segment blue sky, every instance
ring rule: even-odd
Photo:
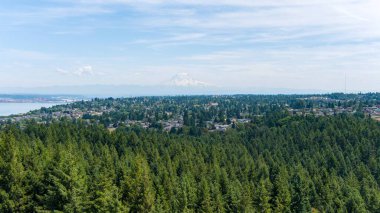
[[[222,86],[269,88],[285,88],[303,90],[309,90],[344,91],[344,76],[347,75],[348,91],[380,91],[380,0],[310,0],[306,1],[292,0],[196,0],[192,1],[182,0],[165,1],[161,0],[142,0],[138,1],[122,0],[2,0],[0,4],[0,86],[5,87],[29,87],[63,85],[111,84],[161,85],[178,75],[188,77],[187,83]]]

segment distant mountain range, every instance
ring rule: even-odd
[[[82,95],[88,97],[119,97],[142,96],[187,95],[219,95],[223,94],[227,95],[232,94],[307,94],[328,93],[328,91],[314,90],[301,90],[281,88],[269,88],[247,87],[246,88],[229,86],[227,87],[216,86],[192,77],[187,73],[181,72],[183,73],[178,73],[168,80],[156,85],[110,85],[102,84],[65,86],[32,87],[26,87],[0,88],[0,94],[32,94],[55,95],[60,94],[71,95]]]
[[[55,95],[59,94],[72,95],[82,95],[88,97],[120,97],[143,96],[186,95],[200,95],[243,94],[316,94],[327,93],[330,91],[312,90],[301,90],[281,88],[257,88],[253,87],[249,88],[225,87],[221,87],[204,84],[198,81],[180,80],[175,79],[173,82],[161,85],[146,85],[148,86],[140,85],[87,85],[65,86],[36,87],[30,88],[0,88],[0,94],[36,94]]]

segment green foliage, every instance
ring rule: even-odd
[[[0,130],[0,212],[215,212],[377,212],[380,208],[380,157],[380,124],[369,119],[355,116],[343,115],[328,117],[290,117],[279,109],[259,118],[254,122],[241,125],[224,133],[203,133],[196,136],[164,133],[150,130],[121,128],[111,132],[100,125],[65,121],[43,124],[29,123],[22,129],[16,126],[9,125]],[[194,125],[192,119],[193,113],[188,113],[189,131]]]
[[[133,171],[130,175],[126,177],[124,181],[126,186],[125,190],[126,196],[126,200],[129,205],[131,212],[151,212],[154,206],[155,196],[150,175],[150,169],[148,164],[146,160],[142,155],[138,155],[135,159],[135,165],[133,165],[132,170]]]

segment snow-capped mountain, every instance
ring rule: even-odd
[[[188,87],[200,87],[211,86],[208,83],[193,79],[194,78],[190,77],[188,73],[178,73],[172,78],[168,81],[167,85],[173,86]]]

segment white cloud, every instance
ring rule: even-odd
[[[137,15],[137,19],[128,19],[127,24],[122,21],[106,22],[93,22],[91,26],[86,26],[86,32],[91,32],[91,28],[102,28],[127,26],[134,27],[144,30],[150,30],[159,29],[163,32],[168,31],[170,36],[154,38],[141,39],[137,42],[143,43],[153,42],[157,45],[178,45],[198,42],[202,43],[206,41],[211,43],[215,43],[223,38],[225,41],[244,42],[273,39],[277,41],[286,40],[290,38],[300,38],[312,35],[324,35],[329,34],[341,40],[371,38],[380,38],[380,14],[378,10],[380,6],[380,0],[310,0],[306,1],[292,0],[253,0],[249,1],[243,0],[209,0],[205,1],[199,0],[190,1],[184,0],[167,1],[163,0],[144,0],[140,1],[122,0],[59,0],[67,4],[57,7],[35,8],[34,12],[27,11],[21,12],[15,11],[0,13],[0,17],[5,15],[4,20],[13,20],[18,23],[30,22],[39,23],[49,22],[56,19],[70,17],[85,16],[89,17],[100,15],[129,13],[129,9],[134,8]],[[177,35],[172,35],[171,27],[184,32]],[[57,31],[55,33],[74,33],[69,29]],[[219,40],[214,40],[216,35],[220,35]],[[285,33],[282,28],[290,31]],[[233,35],[245,35],[233,37]],[[122,15],[120,20],[124,20]]]
[[[142,44],[148,44],[154,47],[160,47],[170,45],[187,45],[191,44],[208,45],[223,45],[244,44],[268,42],[281,42],[292,40],[312,39],[316,42],[342,42],[359,41],[369,39],[380,39],[380,14],[378,10],[380,6],[380,1],[374,0],[310,0],[306,1],[292,0],[269,0],[263,1],[259,0],[245,1],[241,0],[233,1],[226,0],[190,1],[181,0],[173,1],[158,0],[154,1],[149,0],[136,2],[119,0],[101,1],[96,2],[101,5],[124,4],[137,8],[142,18],[135,23],[130,23],[145,29],[160,29],[161,36],[138,40]],[[164,34],[168,31],[179,31],[180,35],[168,37]],[[82,1],[92,6],[93,1]]]
[[[95,74],[93,70],[92,66],[88,65],[80,67],[74,72],[74,74],[79,76],[88,75],[93,75]]]
[[[186,44],[197,43],[208,35],[201,33],[185,33],[183,34],[177,34],[158,39],[140,39],[133,42],[131,43],[136,44],[148,44],[153,46],[151,47],[159,47],[171,45],[182,44]]]
[[[61,74],[66,75],[72,74],[70,72],[70,71],[65,70],[60,68],[57,68],[56,71]]]
[[[89,76],[100,75],[104,75],[104,73],[100,72],[96,72],[91,65],[85,65],[83,66],[82,66],[72,70],[68,70],[60,68],[57,68],[56,71],[57,72],[64,75],[79,76]]]
[[[195,55],[184,57],[179,57],[180,60],[201,61],[216,61],[218,62],[227,60],[232,59],[240,59],[247,55],[248,51],[244,50],[233,50],[231,51],[223,51],[206,54],[199,55]]]

